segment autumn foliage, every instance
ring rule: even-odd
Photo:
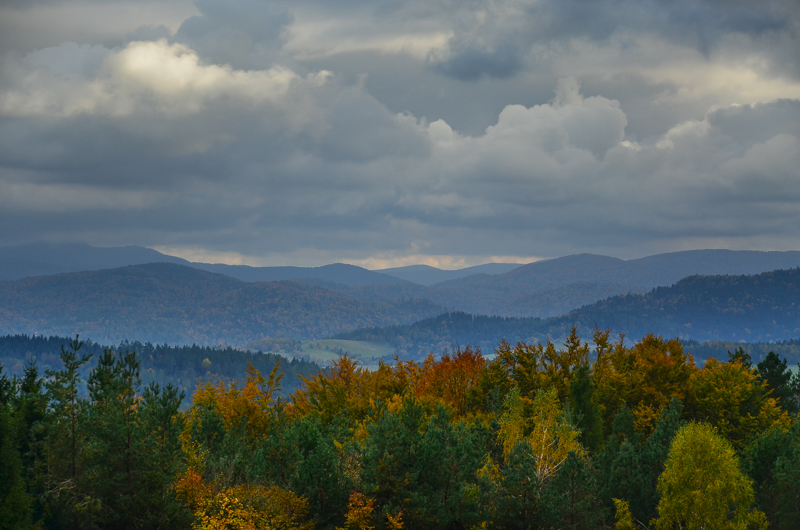
[[[696,361],[680,342],[650,335],[634,343],[599,329],[587,343],[573,330],[560,343],[500,343],[491,358],[468,346],[418,362],[396,359],[368,371],[347,354],[311,377],[289,398],[279,397],[281,374],[279,366],[264,376],[250,364],[240,381],[199,384],[185,412],[175,388],[140,387],[136,355],[106,352],[92,371],[84,398],[78,369],[90,359],[78,355],[79,343],[63,355],[65,368],[42,379],[32,365],[23,380],[0,378],[0,514],[16,528],[138,528],[326,530],[580,528],[772,528],[779,530],[800,527],[800,424],[795,413],[800,397],[800,379],[772,356],[755,367],[744,354],[732,354],[728,360]]]

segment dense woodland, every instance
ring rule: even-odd
[[[242,351],[230,347],[216,348],[195,345],[187,346],[174,346],[125,341],[110,349],[120,352],[136,352],[142,385],[146,386],[153,382],[163,386],[170,384],[190,395],[199,383],[223,381],[227,384],[241,378],[249,365],[264,373],[269,373],[281,362],[283,395],[292,392],[302,385],[301,376],[308,377],[316,374],[320,369],[319,365],[296,357],[290,361],[280,355],[258,351]],[[9,376],[22,376],[31,361],[35,361],[38,369],[42,373],[60,369],[63,365],[61,354],[62,347],[73,339],[55,336],[50,337],[19,335],[0,336],[0,362]],[[97,359],[107,347],[88,340],[83,342],[82,352]],[[283,348],[292,347],[299,348],[299,343],[286,339],[263,340],[259,347],[279,346]],[[79,377],[85,382],[94,366],[91,362],[78,368]],[[85,393],[85,384],[79,388]]]
[[[344,355],[332,368],[306,378],[303,387],[282,398],[280,367],[263,374],[250,365],[239,382],[198,385],[185,413],[181,409],[186,396],[172,385],[142,384],[140,355],[109,350],[90,355],[77,339],[61,351],[61,367],[43,372],[32,362],[20,377],[0,377],[0,519],[6,528],[228,528],[232,529],[561,528],[760,528],[791,529],[800,527],[800,380],[775,353],[754,365],[744,349],[698,366],[678,341],[649,335],[630,347],[597,329],[589,345],[572,332],[563,346],[500,343],[491,363],[470,347],[419,362],[400,361],[369,372]],[[80,376],[85,366],[92,366],[85,381]]]

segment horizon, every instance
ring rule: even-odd
[[[0,246],[0,250],[8,248],[43,245],[86,245],[90,247],[102,249],[112,249],[134,247],[155,251],[167,256],[186,260],[191,263],[214,265],[239,265],[257,268],[284,267],[315,268],[338,264],[352,265],[374,272],[418,266],[426,266],[445,271],[453,272],[485,265],[500,264],[515,264],[520,266],[527,265],[541,261],[546,261],[581,255],[591,255],[614,258],[624,261],[633,261],[659,255],[708,251],[751,252],[796,252],[800,251],[796,249],[776,250],[739,249],[721,248],[702,248],[663,252],[628,258],[588,252],[578,252],[566,255],[547,257],[530,257],[528,262],[523,258],[511,256],[493,257],[493,261],[477,262],[462,265],[456,268],[448,268],[436,265],[437,261],[429,259],[419,262],[414,262],[407,258],[400,260],[398,264],[376,268],[371,268],[361,264],[366,260],[356,261],[339,261],[310,264],[285,263],[277,264],[260,264],[256,261],[247,262],[239,256],[231,259],[215,261],[202,261],[198,258],[208,258],[208,254],[200,254],[169,252],[174,249],[167,249],[137,245],[114,245],[110,246],[92,245],[84,241],[80,242],[51,242],[39,241],[20,244]],[[449,259],[438,261],[452,264],[455,260]],[[225,254],[215,254],[215,256],[230,256],[230,252]],[[509,260],[503,262],[504,257]],[[383,260],[384,265],[388,262]]]

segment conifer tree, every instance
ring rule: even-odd
[[[4,528],[11,530],[21,530],[30,528],[31,522],[31,500],[26,491],[22,463],[17,442],[18,438],[15,427],[14,414],[12,403],[16,387],[7,377],[1,364],[0,366],[0,519]]]

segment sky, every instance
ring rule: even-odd
[[[663,252],[705,248],[800,250],[800,1],[779,0],[0,0],[0,247],[33,242],[84,242],[100,246],[141,245],[193,260],[258,265],[319,265],[342,261],[373,269],[423,263],[449,269],[489,262],[521,262],[586,252],[630,259]]]

